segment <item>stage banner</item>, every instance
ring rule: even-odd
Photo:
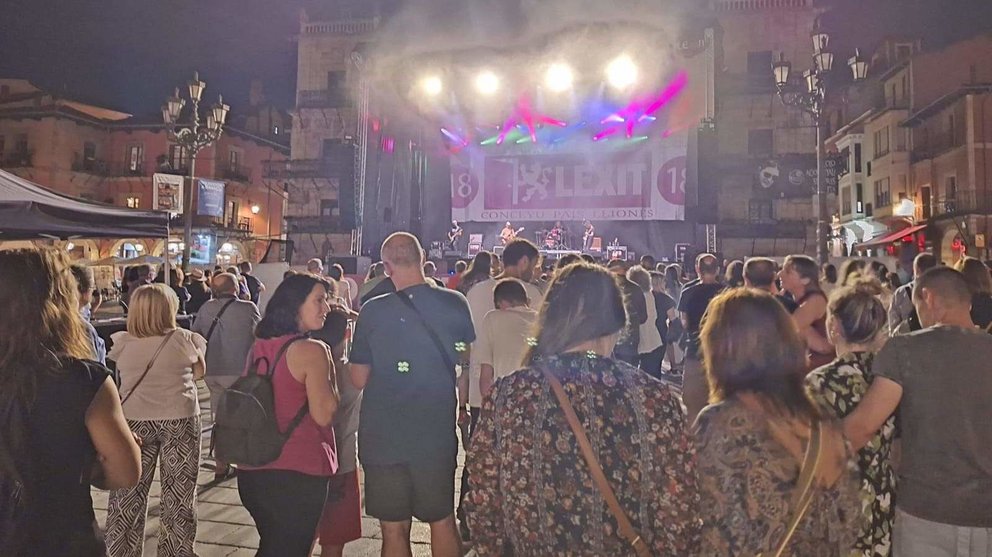
[[[688,134],[682,131],[665,138],[630,143],[614,142],[591,143],[584,150],[522,149],[495,154],[475,149],[451,156],[452,219],[467,222],[617,220],[634,221],[683,220],[685,213],[685,186]]]
[[[756,167],[754,186],[755,197],[772,198],[808,198],[816,193],[816,154],[786,154],[762,161]],[[839,175],[843,163],[840,158],[824,156],[822,163],[824,188],[828,194],[836,194]]]
[[[216,217],[224,217],[224,201],[225,183],[219,181],[203,179],[198,179],[197,200],[197,214]]]
[[[152,209],[174,213],[183,213],[183,198],[184,176],[157,173],[153,175],[153,190]]]

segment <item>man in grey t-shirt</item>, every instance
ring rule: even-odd
[[[992,336],[976,328],[970,318],[971,295],[963,276],[952,268],[934,268],[915,279],[913,301],[924,329],[890,339],[874,360],[874,382],[859,405],[844,421],[845,433],[856,450],[864,445],[898,407],[902,426],[902,461],[899,472],[896,522],[894,528],[894,553],[900,557],[985,556],[992,547],[992,415]]]
[[[205,384],[209,387],[212,412],[216,412],[222,393],[233,384],[245,369],[247,358],[254,341],[254,330],[260,319],[259,310],[253,302],[238,299],[239,286],[237,277],[229,273],[221,273],[212,278],[211,286],[215,297],[201,307],[191,328],[207,339]],[[226,463],[217,461],[217,474],[224,477],[230,472]]]

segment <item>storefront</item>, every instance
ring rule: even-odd
[[[910,225],[868,241],[854,245],[854,254],[865,256],[876,256],[887,255],[895,258],[907,269],[911,268],[912,261],[917,254],[926,250],[927,242],[927,224],[922,224]]]

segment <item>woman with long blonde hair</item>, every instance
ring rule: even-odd
[[[4,308],[0,325],[0,513],[0,555],[18,557],[25,555],[55,555],[71,557],[103,556],[106,550],[97,532],[89,485],[105,488],[121,488],[135,484],[140,473],[139,449],[123,418],[118,391],[107,368],[91,360],[95,357],[78,308],[78,292],[65,254],[54,250],[26,249],[0,252],[0,307]]]
[[[126,331],[112,334],[113,347],[107,358],[116,362],[121,376],[124,413],[133,432],[142,439],[141,455],[143,472],[136,487],[114,491],[110,494],[107,522],[108,554],[112,557],[140,556],[142,552],[149,491],[158,466],[161,473],[162,496],[158,555],[192,556],[196,530],[196,485],[200,455],[200,411],[195,381],[204,376],[206,340],[198,334],[178,327],[175,318],[180,305],[176,293],[163,283],[139,286],[131,295]]]

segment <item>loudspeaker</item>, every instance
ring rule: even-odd
[[[346,275],[358,276],[362,276],[366,275],[371,264],[371,258],[363,256],[352,256],[330,256],[328,263],[329,265],[340,264],[344,270]]]
[[[353,229],[356,223],[355,196],[356,187],[355,166],[355,161],[357,146],[349,143],[324,143],[324,164],[328,177],[337,179],[339,184],[338,195],[338,200],[342,225],[346,229]]]

